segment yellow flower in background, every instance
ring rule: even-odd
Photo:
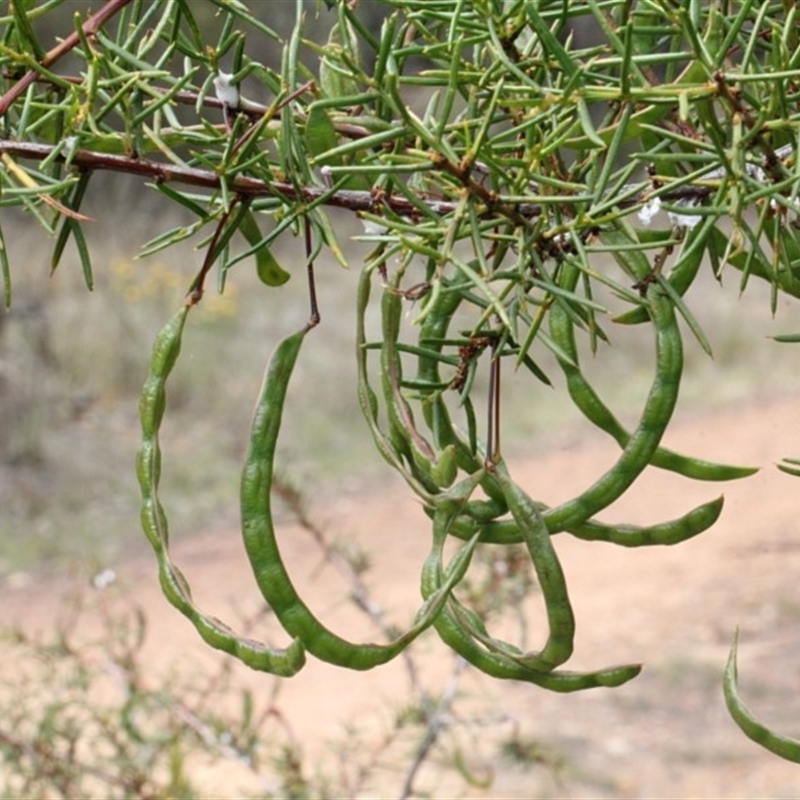
[[[217,315],[229,317],[233,316],[238,312],[239,308],[238,296],[239,292],[235,284],[227,283],[225,289],[225,293],[221,294],[217,292],[211,293],[207,293],[204,297],[203,303],[207,311]]]
[[[186,275],[180,270],[160,261],[147,262],[117,257],[112,260],[111,267],[114,287],[127,303],[135,303],[171,292],[186,282]],[[238,295],[239,291],[235,285],[229,282],[226,286],[224,295],[209,290],[204,296],[203,309],[210,314],[229,317],[235,315],[239,309]]]

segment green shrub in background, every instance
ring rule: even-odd
[[[651,464],[698,480],[721,481],[747,477],[751,468],[717,464],[660,447],[675,408],[682,376],[684,329],[710,354],[712,344],[691,309],[691,290],[704,263],[716,274],[738,270],[742,290],[755,278],[769,283],[773,312],[779,296],[799,297],[796,163],[799,38],[795,5],[782,2],[487,2],[282,3],[294,12],[284,33],[258,3],[213,2],[214,17],[196,3],[108,0],[98,11],[74,16],[70,33],[51,45],[36,28],[59,4],[12,3],[5,21],[1,203],[27,210],[53,238],[52,270],[72,241],[90,290],[95,279],[82,204],[103,172],[136,174],[192,220],[152,236],[143,252],[157,253],[192,238],[202,250],[183,305],[157,336],[141,402],[143,437],[137,462],[144,530],[157,555],[163,592],[210,644],[261,670],[289,677],[311,656],[346,667],[366,670],[395,657],[431,626],[448,647],[486,674],[564,692],[624,683],[639,674],[636,663],[581,673],[560,669],[572,655],[575,620],[553,537],[559,533],[631,546],[675,544],[709,529],[723,509],[718,498],[648,527],[604,524],[598,517]],[[405,632],[386,631],[388,643],[352,644],[323,626],[298,594],[282,562],[271,518],[275,457],[290,377],[328,311],[317,302],[314,264],[323,252],[347,263],[329,209],[346,209],[363,222],[361,241],[371,245],[351,306],[356,332],[356,391],[375,449],[419,497],[432,523],[431,550],[421,569],[423,604]],[[160,434],[170,377],[192,309],[203,300],[212,271],[223,296],[230,269],[253,269],[278,304],[286,281],[307,282],[309,319],[277,343],[257,404],[241,481],[242,538],[260,591],[290,637],[284,648],[272,648],[239,635],[194,605],[186,578],[170,558],[166,514],[160,498]],[[618,462],[560,506],[546,507],[518,483],[503,455],[501,394],[510,382],[528,381],[532,395],[551,381],[546,360],[562,375],[572,404],[621,447]],[[537,651],[498,638],[489,630],[487,610],[455,596],[477,551],[521,546],[542,593],[549,627]],[[585,375],[581,362],[584,352],[601,353],[613,324],[635,326],[653,349],[653,380],[635,427],[624,427]],[[736,696],[735,646],[724,681],[729,709],[745,733],[786,758],[800,759],[800,746],[761,727]],[[0,240],[6,304],[13,298],[12,265]],[[295,236],[300,257],[279,259],[276,244]],[[308,36],[307,23],[315,17],[330,30],[324,39]],[[797,474],[796,458],[780,466]],[[461,544],[447,560],[446,544]]]
[[[421,679],[423,663],[410,656],[388,703],[377,719],[351,721],[326,746],[327,757],[319,762],[293,728],[278,678],[254,683],[242,679],[232,659],[211,664],[188,657],[154,667],[152,647],[161,648],[135,595],[138,589],[117,581],[112,569],[95,574],[91,590],[63,596],[52,628],[45,635],[22,627],[4,628],[0,634],[7,670],[0,685],[0,792],[3,797],[128,798],[311,798],[381,796],[390,790],[399,797],[460,795],[469,790],[491,790],[494,763],[523,775],[535,769],[534,785],[552,793],[570,762],[567,754],[523,735],[515,716],[475,708],[463,683],[464,665],[455,659],[448,665],[440,691]],[[369,567],[356,553],[343,554],[305,510],[305,502],[294,487],[284,482],[278,488],[323,558],[345,574],[356,597],[368,602],[370,593],[362,577]],[[469,596],[488,607],[492,604],[493,576],[514,571],[513,554],[486,554],[474,575]],[[270,610],[264,609],[236,621],[246,633],[264,626]],[[530,582],[511,578],[506,589],[520,602],[531,588]],[[501,608],[488,608],[487,613],[497,615]]]

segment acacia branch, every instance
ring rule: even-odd
[[[288,201],[309,204],[319,201],[324,197],[324,204],[357,212],[380,212],[380,208],[386,208],[401,216],[418,217],[420,208],[403,195],[376,195],[370,191],[341,190],[333,192],[324,187],[312,186],[299,187],[286,181],[267,181],[244,175],[237,175],[225,180],[230,191],[247,198],[268,197],[280,197]],[[70,164],[83,170],[101,170],[141,176],[157,183],[172,182],[213,190],[221,189],[223,178],[214,171],[163,163],[147,159],[78,149],[70,154]],[[5,153],[18,158],[40,160],[50,157],[61,147],[34,143],[0,140],[0,154]],[[419,196],[419,202],[434,213],[444,215],[454,212],[458,202]],[[519,215],[532,218],[542,214],[542,205],[527,203],[520,203],[514,208]],[[65,161],[65,155],[58,155],[56,160]]]
[[[181,90],[172,94],[171,98],[173,102],[183,105],[195,106],[200,105],[204,107],[224,110],[228,107],[226,103],[213,96],[207,94],[203,95],[195,91]],[[231,111],[248,116],[253,121],[257,121],[270,111],[270,107],[241,97],[239,106]],[[58,75],[59,81],[77,86],[85,85],[85,78],[77,75]],[[50,77],[34,72],[32,82],[52,86],[56,85]],[[360,136],[368,136],[368,131],[358,126],[351,126],[344,127]],[[166,94],[170,89],[166,87],[150,85],[147,90],[160,94]],[[12,80],[16,77],[11,69],[6,68],[2,73],[3,79]]]
[[[132,0],[108,0],[102,9],[88,18],[82,27],[83,35],[88,36],[93,36],[103,24],[121,10],[126,5]],[[35,69],[31,69],[10,89],[0,98],[0,117],[4,116],[10,107],[38,78],[39,74]],[[41,67],[49,67],[77,46],[81,39],[77,31],[73,32],[45,54],[40,63]]]
[[[69,165],[88,171],[100,170],[136,175],[159,183],[172,182],[217,191],[225,180],[227,189],[243,198],[278,197],[292,203],[310,204],[319,202],[326,206],[342,208],[355,212],[368,212],[379,214],[383,208],[400,216],[417,219],[422,205],[433,213],[444,216],[455,211],[459,204],[457,200],[448,200],[417,194],[415,203],[402,195],[389,195],[366,190],[332,190],[319,186],[298,186],[293,183],[278,180],[268,181],[245,175],[236,175],[226,179],[215,171],[165,163],[142,158],[77,149],[69,154]],[[708,183],[719,179],[726,173],[721,166],[704,176],[705,184],[684,184],[673,188],[655,187],[661,200],[668,202],[688,201],[692,204],[702,204],[714,191]],[[32,160],[51,158],[62,146],[0,139],[0,153]],[[518,219],[534,219],[547,212],[544,204],[505,199],[501,195],[488,204],[491,209],[507,211]],[[632,209],[641,205],[655,191],[651,183],[621,187],[619,208]],[[775,156],[782,159],[792,154],[792,145],[777,149]],[[755,175],[759,167],[748,163],[748,173]],[[61,152],[55,159],[66,162],[66,156]],[[638,186],[642,188],[637,192],[628,192]]]

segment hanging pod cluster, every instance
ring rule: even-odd
[[[241,483],[242,537],[260,592],[291,640],[284,650],[245,639],[195,606],[186,579],[170,558],[166,515],[159,499],[160,453],[158,434],[166,402],[165,384],[177,358],[184,325],[203,278],[192,285],[192,299],[159,334],[141,403],[144,438],[138,461],[144,528],[157,554],[164,593],[209,643],[266,672],[291,676],[309,656],[351,669],[369,669],[391,660],[429,627],[454,651],[486,674],[564,692],[625,683],[641,670],[636,663],[576,673],[565,668],[573,653],[576,621],[557,547],[559,534],[631,547],[677,544],[710,528],[722,512],[721,496],[655,525],[610,524],[601,518],[649,466],[708,482],[749,476],[751,468],[712,463],[666,449],[660,442],[676,407],[683,365],[681,323],[707,351],[711,347],[683,298],[707,257],[718,276],[724,265],[769,281],[776,292],[800,295],[793,267],[800,249],[796,226],[781,219],[796,212],[795,101],[796,12],[749,0],[731,13],[715,4],[428,3],[388,0],[379,25],[369,26],[354,3],[329,1],[336,20],[320,58],[318,80],[300,84],[303,13],[285,41],[280,75],[250,62],[232,18],[210,64],[227,115],[217,165],[222,214],[213,217],[163,179],[157,187],[216,228],[201,275],[220,257],[222,280],[231,265],[253,254],[261,280],[274,287],[289,279],[269,250],[281,234],[306,223],[306,252],[310,259],[309,219],[315,225],[316,245],[345,261],[323,207],[330,202],[360,215],[376,248],[360,272],[355,301],[358,402],[378,453],[401,476],[427,513],[431,549],[420,569],[421,607],[405,632],[390,642],[349,642],[326,627],[298,593],[278,548],[272,506],[276,451],[289,384],[312,323],[278,342],[257,401]],[[621,448],[613,465],[565,501],[549,506],[520,481],[501,446],[501,375],[548,381],[537,359],[544,352],[554,361],[574,407]],[[478,548],[526,552],[545,607],[538,649],[498,638],[485,616],[465,599]],[[614,322],[639,328],[652,342],[653,378],[634,427],[627,429],[588,379],[581,363],[581,335],[596,349],[608,316],[603,293],[628,305]],[[239,83],[249,71],[267,77],[276,100],[256,118],[239,109]],[[489,373],[486,419],[476,413],[479,369]],[[240,231],[248,242],[244,254],[229,253],[228,240]],[[647,228],[659,208],[667,213],[668,228]],[[189,235],[188,227],[152,243],[157,248]],[[234,73],[222,73],[219,59],[231,51]],[[729,216],[734,234],[726,239],[718,222]],[[784,20],[784,37],[768,26],[773,16]],[[262,235],[255,215],[275,221]],[[598,40],[580,44],[586,30],[598,32]]]
[[[431,522],[430,551],[421,568],[422,604],[408,630],[389,643],[353,643],[330,631],[313,613],[294,586],[278,547],[272,511],[276,450],[290,380],[303,345],[316,320],[279,342],[270,360],[257,401],[241,482],[242,538],[261,594],[292,641],[282,650],[243,637],[195,606],[187,580],[170,557],[167,518],[159,497],[161,462],[159,431],[166,407],[166,383],[178,357],[187,315],[201,293],[195,293],[157,336],[140,404],[143,439],[136,466],[143,498],[142,523],[158,559],[161,584],[167,599],[192,622],[208,645],[229,653],[255,669],[289,677],[303,666],[307,654],[333,664],[358,670],[371,669],[394,658],[425,630],[433,627],[444,643],[480,670],[496,678],[524,681],[559,692],[622,684],[639,674],[640,664],[614,666],[586,672],[560,669],[572,655],[576,622],[553,537],[560,533],[632,547],[681,542],[709,528],[720,515],[722,498],[712,500],[671,521],[647,526],[609,525],[595,517],[621,496],[649,464],[705,480],[726,480],[747,475],[753,470],[701,461],[663,449],[659,444],[676,405],[683,363],[683,351],[673,295],[663,277],[650,269],[646,258],[617,250],[618,259],[639,292],[634,294],[654,338],[654,377],[635,430],[627,432],[581,374],[574,329],[588,325],[585,300],[579,298],[580,263],[562,256],[553,271],[553,289],[538,306],[549,322],[549,334],[573,402],[591,421],[617,441],[622,449],[615,464],[574,497],[552,508],[534,499],[515,479],[500,451],[500,367],[504,359],[519,360],[536,379],[544,376],[486,300],[513,287],[523,300],[528,282],[499,273],[487,281],[485,297],[457,272],[447,275],[430,260],[422,280],[407,286],[410,260],[391,269],[380,245],[360,274],[356,297],[356,350],[359,404],[378,451],[421,501]],[[547,627],[540,650],[527,650],[492,635],[482,617],[460,599],[457,592],[479,545],[502,547],[524,545],[542,593]],[[483,356],[490,362],[489,413],[484,436],[473,406],[474,372]],[[378,307],[381,327],[377,338],[368,338],[367,310]],[[422,305],[416,326],[402,324],[411,298]],[[444,556],[448,543],[459,545],[449,560]],[[416,333],[416,341],[400,334],[408,326]],[[613,242],[615,231],[599,235]]]
[[[538,378],[542,373],[526,355],[509,327],[491,313],[491,298],[502,295],[510,276],[499,271],[480,297],[472,281],[456,274],[446,278],[432,261],[424,282],[405,287],[403,265],[392,276],[380,253],[360,277],[357,308],[359,398],[378,450],[421,500],[432,523],[432,551],[422,570],[422,595],[428,599],[443,587],[442,552],[448,537],[465,542],[462,553],[479,543],[496,546],[525,545],[541,589],[548,627],[541,650],[527,651],[492,636],[482,619],[451,592],[433,624],[443,641],[474,666],[493,677],[526,681],[560,692],[621,684],[638,674],[639,665],[627,665],[580,673],[558,669],[572,656],[575,624],[565,577],[552,538],[563,531],[585,540],[602,540],[630,547],[681,542],[709,528],[720,515],[722,498],[712,500],[674,520],[650,526],[608,525],[594,518],[629,489],[635,479],[650,463],[701,480],[727,480],[752,474],[754,469],[706,462],[660,448],[660,441],[675,408],[683,363],[682,344],[673,301],[664,278],[650,269],[645,258],[618,250],[619,262],[642,292],[638,301],[652,327],[655,343],[655,375],[636,429],[628,434],[582,376],[574,341],[574,326],[589,323],[575,288],[581,270],[575,261],[562,257],[554,270],[554,289],[538,307],[550,320],[550,335],[574,403],[599,427],[615,437],[622,449],[615,464],[578,495],[552,508],[533,499],[513,477],[499,449],[500,362],[506,357],[524,364]],[[490,351],[489,411],[485,446],[481,441],[469,387],[477,353]],[[398,340],[405,299],[422,295],[416,342]],[[375,283],[381,288],[381,340],[367,340],[365,315]],[[370,381],[368,353],[379,352],[379,380]],[[526,281],[516,276],[509,282],[516,292],[525,292]],[[465,334],[451,330],[455,319],[472,326]],[[416,374],[406,375],[403,367],[410,359],[416,363]],[[456,409],[466,422],[460,427],[454,422]],[[457,410],[448,399],[457,394]]]

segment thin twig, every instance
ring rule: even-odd
[[[93,36],[105,22],[119,12],[126,5],[132,0],[108,0],[102,9],[87,19],[82,27],[83,35],[88,36]],[[4,116],[10,107],[37,79],[39,74],[35,69],[31,69],[10,89],[0,99],[0,117]],[[76,30],[44,55],[40,63],[42,67],[49,67],[77,46],[82,39]]]
[[[448,727],[449,712],[456,698],[460,677],[466,665],[462,659],[458,658],[453,672],[439,702],[429,715],[426,733],[407,772],[399,800],[406,800],[414,795],[414,782],[420,770],[443,731]]]

